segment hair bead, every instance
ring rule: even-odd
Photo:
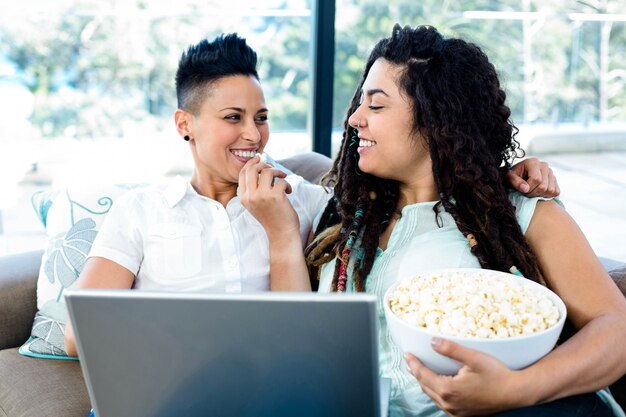
[[[478,244],[478,243],[474,235],[470,233],[468,233],[466,237],[469,243],[472,248]]]

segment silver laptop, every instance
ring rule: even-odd
[[[186,416],[326,416],[343,416],[376,417],[387,416],[390,380],[378,378],[376,299],[369,295],[286,293],[258,293],[243,295],[223,295],[101,290],[76,290],[67,292],[66,298],[77,341],[82,368],[96,417]]]

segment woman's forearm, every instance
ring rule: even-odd
[[[577,394],[596,391],[607,386],[622,376],[626,371],[626,317],[621,313],[608,313],[593,320],[581,329],[571,338],[535,364],[519,372],[518,376],[525,388],[520,387],[519,394],[527,397],[527,405],[542,403]]]
[[[269,240],[270,266],[270,286],[272,291],[304,291],[311,292],[311,287],[310,282],[302,248],[302,244],[299,234],[294,234],[291,236],[268,236]]]
[[[65,326],[64,339],[64,345],[65,351],[67,355],[72,357],[76,357],[78,356],[73,329],[69,317],[68,315]]]

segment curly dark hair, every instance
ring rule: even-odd
[[[432,169],[440,200],[434,207],[434,217],[443,209],[453,217],[458,228],[471,243],[471,250],[483,268],[508,271],[515,265],[528,279],[539,281],[540,273],[536,260],[516,220],[515,209],[508,197],[505,177],[512,161],[523,154],[515,137],[518,130],[509,119],[511,113],[505,102],[505,92],[501,89],[496,70],[479,47],[460,39],[444,38],[433,26],[401,27],[395,24],[391,37],[380,40],[369,55],[363,76],[352,99],[344,125],[343,139],[338,157],[324,181],[325,185],[334,186],[334,196],[327,205],[315,233],[316,238],[305,251],[313,285],[317,289],[321,265],[337,257],[332,290],[344,290],[339,276],[344,273],[355,241],[360,237],[355,266],[355,290],[364,291],[366,279],[373,266],[380,237],[387,227],[392,216],[398,214],[399,182],[359,172],[356,132],[349,124],[348,119],[358,108],[363,84],[374,62],[380,58],[403,69],[397,83],[402,92],[408,97],[412,107],[413,131],[426,139],[432,161]]]

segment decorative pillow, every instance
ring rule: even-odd
[[[19,350],[23,355],[42,358],[77,359],[66,355],[64,348],[64,328],[67,312],[63,296],[64,289],[71,286],[78,277],[84,266],[91,246],[104,219],[116,199],[130,189],[146,184],[120,184],[88,188],[69,188],[61,190],[36,192],[31,198],[33,207],[45,228],[48,239],[46,249],[43,255],[37,286],[37,305],[39,310],[36,314],[30,338]]]

